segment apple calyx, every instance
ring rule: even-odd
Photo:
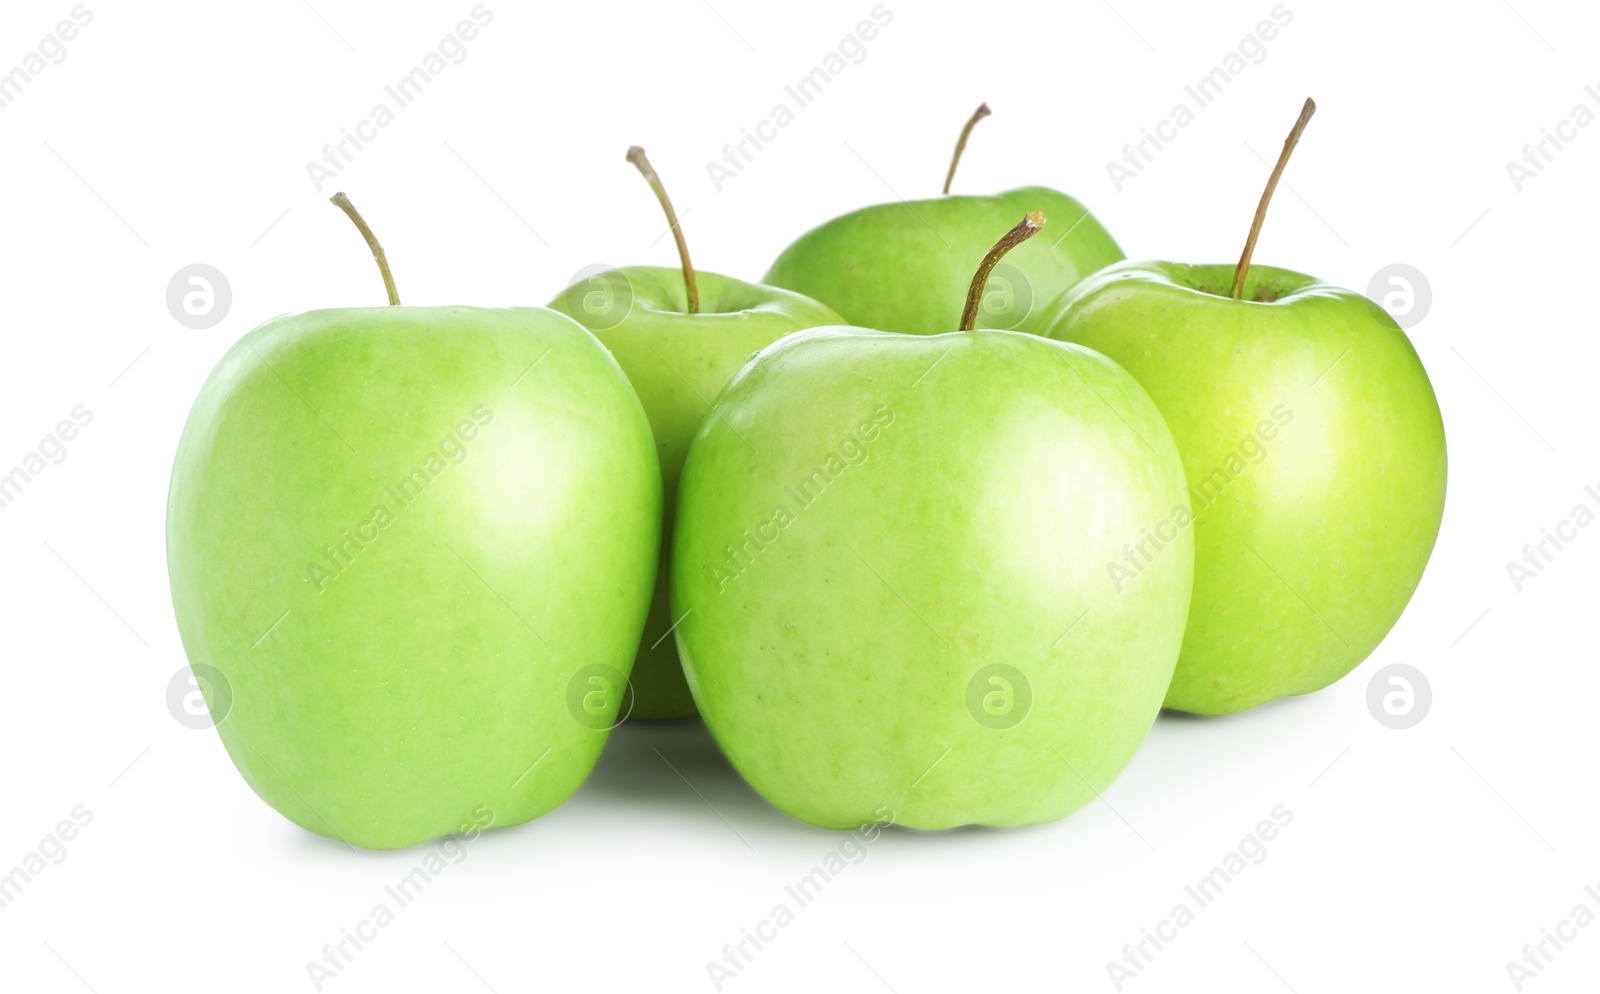
[[[1298,118],[1287,137],[1279,157],[1270,175],[1252,222],[1243,252],[1236,267],[1232,290],[1232,298],[1237,301],[1241,299],[1251,260],[1273,193],[1292,153],[1316,108],[1315,101],[1308,97],[1305,102]]]
[[[677,215],[658,175],[648,160],[644,149],[639,146],[630,146],[625,159],[635,166],[644,177],[657,197],[668,220],[670,229],[674,237],[683,270],[687,301],[687,313],[694,314],[699,313],[699,301],[695,273]]]
[[[1012,249],[1037,233],[1047,223],[1043,212],[1028,212],[1020,222],[997,241],[984,257],[972,281],[959,327],[959,331],[973,331],[986,282],[999,260]]]
[[[387,261],[385,252],[371,229],[344,192],[338,192],[330,198],[330,202],[341,209],[353,222],[366,242],[376,262],[383,280],[389,305],[400,305],[400,298]]]
[[[978,122],[992,113],[985,102],[979,105],[962,129],[956,145],[942,190],[942,194],[949,194],[953,178],[971,132]]]

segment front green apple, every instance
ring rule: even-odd
[[[1048,334],[1102,352],[1128,369],[1161,408],[1182,455],[1196,521],[1194,603],[1167,706],[1205,714],[1233,713],[1278,697],[1313,692],[1341,678],[1368,656],[1394,625],[1421,579],[1440,527],[1446,487],[1446,446],[1441,416],[1429,379],[1408,338],[1384,310],[1361,296],[1285,270],[1251,266],[1239,301],[1229,293],[1236,267],[1129,262],[1095,275],[1067,294],[1049,313]],[[1134,547],[1122,562],[1125,583],[1143,583],[1151,551]]]
[[[393,307],[318,311],[279,318],[249,333],[226,354],[200,391],[179,443],[172,476],[167,522],[170,587],[184,647],[204,687],[224,745],[250,787],[287,818],[312,831],[367,848],[399,849],[445,834],[525,822],[558,806],[585,778],[613,725],[646,611],[658,549],[661,491],[648,423],[620,368],[582,327],[550,310]]]
[[[755,352],[796,330],[840,322],[838,316],[821,304],[788,291],[747,283],[701,270],[697,275],[699,311],[689,314],[682,272],[658,267],[629,267],[601,273],[575,284],[549,304],[581,322],[612,352],[639,396],[653,431],[665,495],[662,550],[657,585],[632,676],[635,699],[634,718],[677,718],[694,716],[695,709],[670,631],[674,621],[669,594],[671,532],[678,481],[692,437],[726,383]]]
[[[592,687],[585,674],[626,676],[641,629],[657,553],[661,487],[646,420],[622,373],[592,338],[571,320],[544,309],[404,308],[320,310],[278,319],[248,334],[225,356],[200,393],[183,433],[173,471],[168,518],[168,558],[175,611],[190,662],[216,667],[232,689],[232,705],[217,729],[246,782],[268,803],[302,827],[368,848],[401,848],[454,832],[484,809],[498,826],[521,823],[553,809],[579,786],[599,754],[610,720],[583,723],[568,707],[569,683]]]
[[[1063,193],[1043,187],[1027,187],[992,196],[952,196],[866,207],[827,222],[796,239],[775,261],[761,282],[793,290],[826,304],[852,324],[910,334],[939,334],[954,328],[974,270],[999,232],[1027,211],[1040,211],[1051,218],[1052,231],[1015,249],[990,281],[976,326],[1038,333],[1043,307],[1088,274],[1125,258],[1114,239],[1084,205]]]
[[[798,332],[762,352],[735,377],[694,439],[682,477],[672,562],[678,644],[699,710],[733,765],[772,804],[807,823],[838,830],[888,820],[915,828],[1028,824],[1063,818],[1109,784],[1147,733],[1172,675],[1192,585],[1192,538],[1172,522],[1188,516],[1181,462],[1156,407],[1127,373],[1101,355],[1021,333],[971,330],[986,278],[1003,252],[1044,224],[1032,213],[984,257],[957,334],[906,336],[843,326]],[[1118,588],[1105,566],[1124,544],[1165,528],[1172,536],[1139,584]]]
[[[1059,819],[1095,797],[1125,765],[1157,715],[1180,645],[1192,578],[1191,535],[1178,530],[1140,582],[1119,591],[1106,574],[1123,545],[1187,510],[1181,464],[1159,413],[1131,377],[1102,356],[1017,332],[965,332],[916,338],[846,327],[799,332],[765,351],[736,377],[693,443],[681,484],[673,573],[680,647],[701,714],[735,767],[773,805],[807,823],[838,830],[884,819],[927,830],[970,824],[1019,825]]]

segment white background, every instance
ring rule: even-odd
[[[642,143],[670,186],[701,267],[756,280],[784,244],[817,221],[872,202],[936,195],[957,129],[980,99],[990,103],[955,183],[964,193],[1046,183],[1086,200],[1132,256],[1215,263],[1235,259],[1268,166],[1305,95],[1320,107],[1280,189],[1256,258],[1360,290],[1387,263],[1415,265],[1432,283],[1432,309],[1411,330],[1443,407],[1452,457],[1448,505],[1435,556],[1406,615],[1370,660],[1334,688],[1220,720],[1163,715],[1125,773],[1098,802],[1060,823],[1021,831],[886,832],[725,989],[817,991],[1114,990],[1106,969],[1278,804],[1293,810],[1293,823],[1124,990],[1144,991],[1514,990],[1505,966],[1600,884],[1594,781],[1595,580],[1600,528],[1588,529],[1519,594],[1505,568],[1600,483],[1594,435],[1596,335],[1592,306],[1600,127],[1589,127],[1518,193],[1505,166],[1588,98],[1600,11],[1578,2],[1473,0],[1457,4],[1289,0],[1293,24],[1120,193],[1105,170],[1269,13],[1274,0],[888,4],[894,22],[720,194],[705,169],[868,15],[874,0],[527,4],[490,0],[494,22],[320,194],[304,171],[471,10],[473,2],[89,3],[95,20],[0,116],[0,281],[5,303],[0,388],[0,470],[16,465],[78,403],[95,421],[1,514],[1,873],[22,861],[76,804],[95,818],[0,916],[0,984],[13,991],[311,991],[305,964],[362,919],[424,852],[358,853],[292,826],[251,794],[211,732],[183,728],[166,709],[167,683],[184,664],[164,567],[164,508],[171,458],[191,400],[219,355],[249,328],[284,311],[382,302],[373,262],[326,195],[347,188],[384,240],[406,303],[543,304],[586,264],[674,263],[655,202],[622,155]],[[713,990],[706,969],[842,839],[788,820],[747,789],[698,726],[623,726],[580,794],[539,822],[483,836],[325,990]],[[232,311],[209,331],[181,327],[165,307],[167,280],[194,261],[217,266],[232,282]],[[1373,673],[1392,662],[1420,667],[1433,687],[1432,711],[1409,731],[1381,727],[1364,701]],[[0,68],[15,65],[71,10],[73,0],[12,0],[0,8]],[[1589,990],[1600,969],[1600,927],[1586,928],[1524,990]]]

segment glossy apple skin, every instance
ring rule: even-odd
[[[643,624],[658,551],[661,491],[647,421],[623,374],[599,343],[573,321],[546,309],[392,308],[320,310],[278,318],[251,332],[226,354],[202,388],[179,442],[168,499],[168,563],[176,618],[190,662],[217,667],[231,687],[232,705],[216,727],[244,780],[274,809],[311,831],[374,850],[407,847],[469,826],[518,824],[554,809],[578,787],[597,758],[621,696],[586,699],[605,713],[589,728],[568,708],[569,682],[587,666],[608,666],[625,677]]]
[[[977,327],[1037,332],[1046,306],[1080,279],[1125,257],[1113,238],[1087,208],[1066,194],[1043,187],[1026,187],[991,196],[951,196],[867,207],[829,221],[801,236],[780,255],[763,278],[763,283],[793,290],[827,304],[854,325],[910,334],[941,334],[957,326],[974,272],[994,242],[1030,211],[1044,212],[1050,225],[1042,235],[1012,250],[990,277]]]
[[[1123,768],[1157,715],[1180,645],[1192,580],[1192,543],[1181,535],[1138,587],[1118,594],[1106,577],[1105,563],[1131,535],[1185,503],[1181,463],[1157,410],[1130,376],[1100,355],[1017,332],[974,332],[921,337],[827,327],[795,334],[764,351],[734,378],[693,442],[681,483],[672,577],[679,647],[700,712],[733,765],[774,806],[812,825],[839,830],[885,819],[921,830],[976,824],[1007,826],[1058,820],[1096,796]],[[989,664],[1008,664],[1031,686],[1032,707],[1011,728],[987,725],[972,708],[974,678]]]
[[[1438,534],[1445,498],[1448,460],[1442,418],[1428,377],[1409,339],[1386,312],[1362,296],[1289,271],[1252,265],[1242,302],[1230,299],[1233,265],[1196,266],[1129,261],[1087,279],[1052,307],[1048,334],[1105,353],[1133,374],[1162,409],[1183,457],[1196,519],[1196,578],[1188,631],[1166,706],[1203,714],[1230,714],[1285,695],[1309,694],[1338,680],[1363,661],[1391,630],[1418,585]]]
[[[583,323],[613,354],[639,395],[653,432],[664,486],[663,542],[657,584],[632,676],[635,718],[666,719],[693,717],[697,713],[682,670],[675,640],[668,635],[675,619],[670,605],[670,556],[672,525],[679,477],[694,433],[727,382],[756,351],[797,330],[841,322],[837,314],[817,302],[788,291],[744,282],[705,271],[697,272],[700,310],[688,315],[682,270],[657,267],[625,267],[569,288],[549,305]]]

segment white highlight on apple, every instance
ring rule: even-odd
[[[384,493],[393,504],[377,503],[366,518],[355,524],[353,535],[350,528],[341,529],[341,539],[322,547],[323,560],[308,562],[305,579],[320,593],[325,592],[329,583],[353,566],[358,555],[377,542],[384,531],[396,520],[397,514],[419,500],[429,485],[452,466],[459,466],[469,455],[468,443],[477,437],[479,431],[493,421],[494,411],[485,405],[479,405],[472,410],[471,420],[465,418],[428,453],[424,460],[397,483],[386,487]]]
[[[1242,477],[1251,465],[1260,465],[1269,455],[1268,443],[1276,440],[1281,429],[1288,427],[1294,421],[1294,411],[1280,403],[1271,410],[1271,420],[1263,419],[1205,476],[1188,488],[1190,507],[1175,506],[1168,517],[1141,531],[1139,539],[1122,546],[1122,561],[1108,560],[1106,570],[1109,578],[1118,593],[1155,561],[1159,553],[1176,540],[1181,531],[1196,521],[1219,499],[1228,487]]]

